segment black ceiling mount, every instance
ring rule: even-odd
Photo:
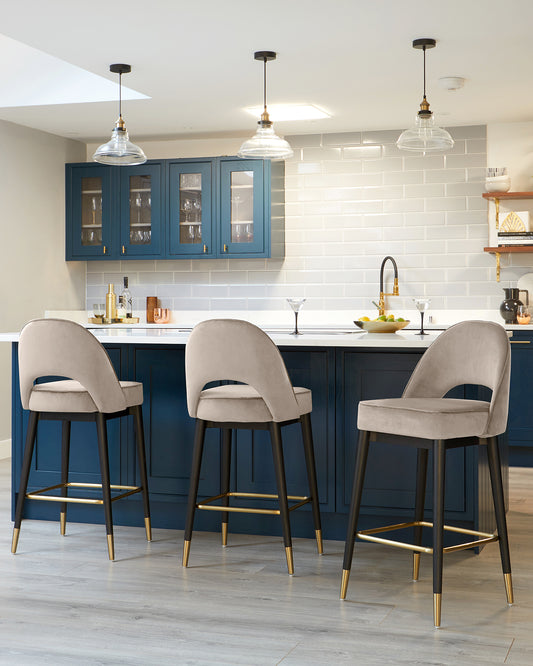
[[[120,74],[129,73],[131,72],[131,66],[128,64],[111,64],[109,69],[112,73],[116,73]]]
[[[436,40],[432,38],[421,38],[413,40],[412,45],[415,49],[434,48],[436,45]]]
[[[254,53],[254,59],[264,61],[264,62],[274,60],[276,59],[276,52],[270,51],[258,51]]]

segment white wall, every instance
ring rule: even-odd
[[[85,144],[6,122],[0,121],[0,197],[1,207],[0,277],[2,304],[0,311],[0,331],[19,330],[26,321],[44,314],[45,309],[77,309],[85,307],[85,290],[86,268],[83,262],[65,262],[65,162],[85,160]],[[11,430],[11,349],[9,343],[3,343],[0,348],[0,441],[9,438]]]

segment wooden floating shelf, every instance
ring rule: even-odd
[[[533,192],[513,192],[509,191],[507,192],[495,192],[483,193],[482,196],[483,198],[491,200],[500,199],[498,200],[507,199],[529,199],[533,198]]]
[[[485,247],[483,251],[490,253],[533,253],[533,244],[529,245],[518,245],[514,246],[494,247]]]

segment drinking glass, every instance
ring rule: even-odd
[[[529,324],[531,316],[528,305],[519,305],[517,311],[517,318],[518,324],[523,325]]]
[[[421,325],[420,329],[419,334],[424,335],[426,334],[423,328],[424,314],[429,307],[431,301],[429,298],[425,298],[421,297],[422,298],[413,298],[413,302],[414,302],[417,309],[420,313],[421,319]]]
[[[288,298],[286,299],[294,313],[295,317],[295,328],[291,335],[302,335],[298,330],[298,314],[303,304],[306,300],[306,298]]]
[[[103,318],[105,314],[105,304],[101,303],[98,303],[93,305],[93,313],[95,318]]]

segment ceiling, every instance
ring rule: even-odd
[[[412,125],[422,94],[422,52],[411,48],[413,38],[436,37],[438,47],[427,52],[428,99],[438,124],[448,126],[533,120],[533,2],[529,0],[360,0],[270,0],[267,4],[251,0],[129,0],[120,4],[102,0],[80,3],[69,0],[27,0],[18,3],[4,0],[1,28],[2,34],[83,69],[116,82],[117,77],[109,72],[109,63],[123,62],[132,64],[132,73],[123,77],[123,84],[149,98],[125,101],[123,111],[132,139],[183,138],[252,134],[255,122],[243,108],[262,103],[262,64],[253,59],[254,50],[277,50],[278,59],[268,64],[268,101],[272,103],[314,103],[332,115],[326,120],[278,122],[275,129],[281,134],[335,132],[406,127]],[[88,142],[106,140],[117,117],[117,101],[11,107],[2,106],[2,92],[0,88],[0,119]],[[35,73],[25,61],[3,56],[0,42],[0,69],[14,71],[21,82],[35,81]],[[465,88],[451,92],[439,87],[439,77],[460,76],[466,79]]]

